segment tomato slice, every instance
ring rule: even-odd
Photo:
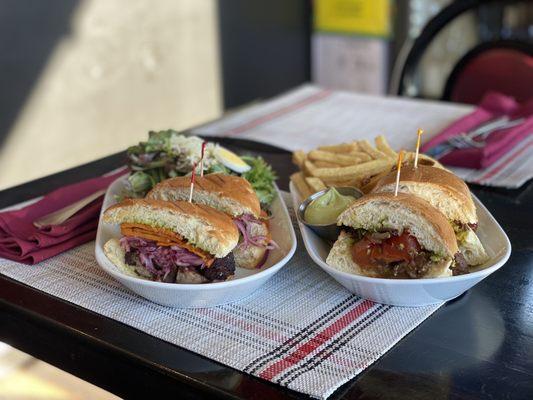
[[[420,245],[415,237],[405,231],[400,235],[393,235],[389,238],[377,242],[369,239],[369,234],[365,235],[362,239],[354,244],[352,248],[352,258],[357,264],[364,268],[370,268],[378,265],[383,266],[395,262],[401,262],[403,261],[410,262],[421,249]]]
[[[402,235],[392,237],[382,242],[383,256],[388,262],[401,261],[410,261],[415,254],[419,252],[421,248],[416,238],[405,231]]]
[[[372,255],[373,245],[365,236],[364,238],[354,244],[351,250],[352,254],[352,259],[360,266],[364,268],[370,267],[374,265],[374,256]]]

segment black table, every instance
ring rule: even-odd
[[[446,304],[359,376],[339,389],[331,398],[357,399],[361,398],[440,399],[456,398],[531,399],[533,394],[533,182],[520,189],[511,191],[478,187],[471,188],[493,214],[509,235],[513,248],[511,258],[505,266],[458,299]],[[268,399],[306,397],[297,393],[249,376],[112,320],[59,299],[0,275],[0,340],[122,397],[135,398],[169,395],[179,398],[210,398],[214,397]],[[57,174],[0,192],[0,208],[46,193],[57,187],[101,174],[124,164],[125,156],[121,153]],[[278,171],[280,188],[287,189],[289,175],[295,170],[286,151],[269,146],[240,140],[220,139],[223,144],[237,151],[261,154]]]

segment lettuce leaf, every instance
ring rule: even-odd
[[[128,186],[123,197],[144,197],[149,190],[156,184],[166,179],[190,174],[192,164],[184,149],[183,144],[177,145],[176,141],[182,143],[183,137],[187,135],[170,129],[158,132],[150,131],[148,140],[128,148],[127,153],[130,175],[128,179]],[[270,166],[261,157],[243,156],[242,159],[251,166],[250,170],[243,174],[238,174],[232,171],[219,162],[213,159],[206,168],[206,173],[219,173],[235,175],[240,175],[250,182],[258,197],[263,207],[270,205],[275,195],[274,182],[277,177]]]
[[[263,206],[269,206],[272,202],[275,196],[274,181],[278,178],[270,165],[266,163],[262,157],[242,156],[241,158],[252,167],[250,170],[242,174],[241,176],[249,181],[256,193],[260,201]]]

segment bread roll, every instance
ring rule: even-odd
[[[258,198],[250,183],[246,179],[236,176],[217,173],[196,177],[192,200],[194,203],[201,204],[213,207],[220,211],[235,217],[245,214],[250,214],[257,218],[259,218],[261,212],[260,203]],[[190,177],[179,177],[165,180],[156,185],[147,195],[146,198],[151,199],[157,199],[169,201],[188,200],[190,193]]]
[[[137,223],[167,229],[179,234],[191,244],[211,254],[217,258],[223,258],[233,250],[238,243],[239,233],[231,218],[225,214],[205,205],[199,205],[183,201],[170,202],[148,199],[127,199],[108,208],[104,213],[103,220],[107,223]]]

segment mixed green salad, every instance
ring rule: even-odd
[[[172,130],[167,130],[158,132],[150,131],[148,140],[127,149],[128,163],[130,170],[127,189],[124,196],[137,198],[144,197],[149,190],[156,184],[168,178],[190,175],[196,164],[196,174],[200,174],[200,162],[203,140],[198,137],[185,134]],[[241,176],[249,181],[263,206],[269,206],[274,198],[275,193],[274,182],[277,177],[271,167],[261,157],[245,156],[239,157],[215,143],[207,142],[204,152],[203,165],[204,174],[215,173],[221,173]]]

